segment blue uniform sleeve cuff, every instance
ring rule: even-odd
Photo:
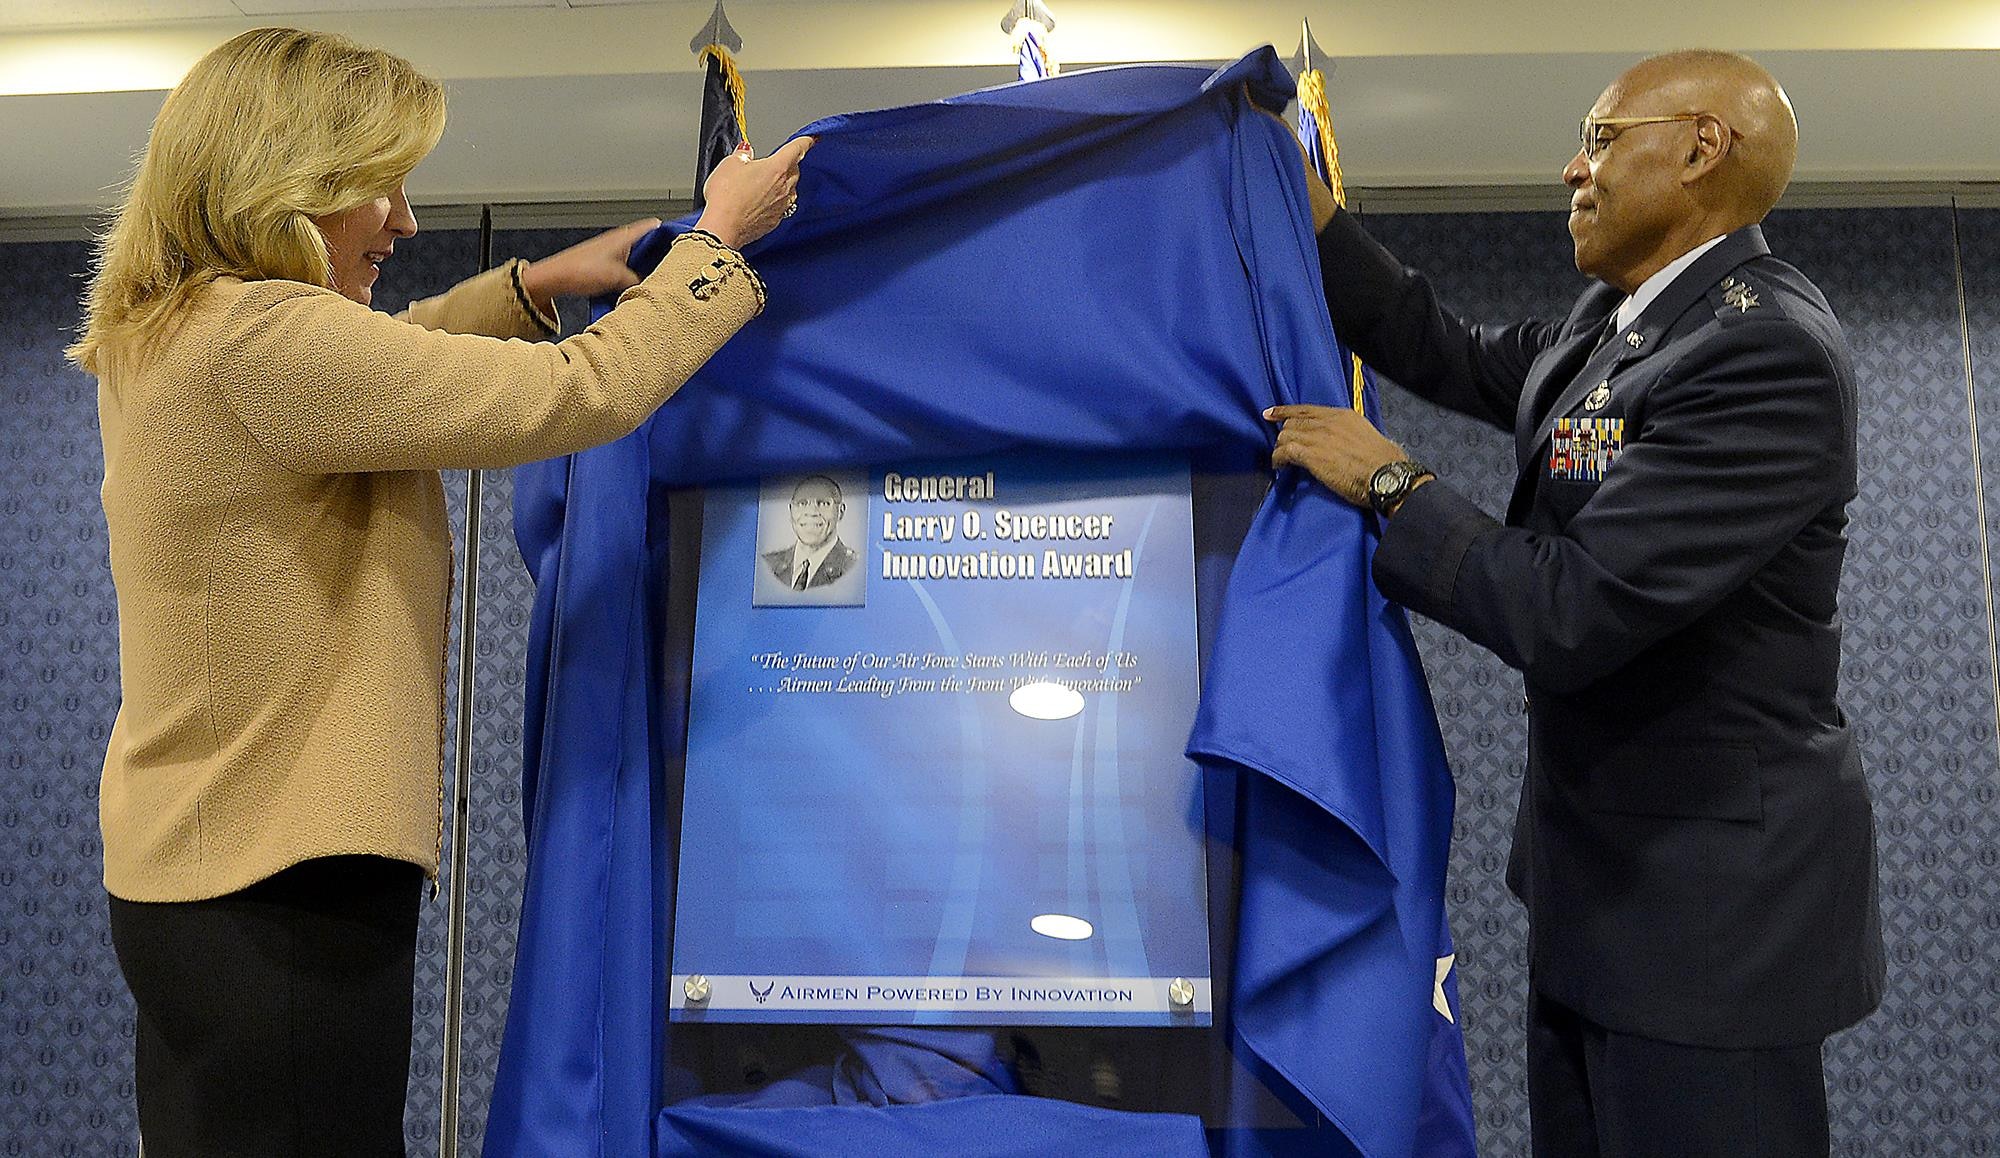
[[[1439,479],[1412,491],[1386,523],[1373,563],[1373,577],[1384,596],[1411,610],[1442,621],[1450,622],[1457,576],[1470,545],[1480,535],[1500,528],[1501,524]]]

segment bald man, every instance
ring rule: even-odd
[[[1760,66],[1731,53],[1683,52],[1644,60],[1607,87],[1582,123],[1582,146],[1564,169],[1576,266],[1596,283],[1563,319],[1473,325],[1443,310],[1428,282],[1380,248],[1311,177],[1328,306],[1338,333],[1366,360],[1415,394],[1513,433],[1519,464],[1504,524],[1495,520],[1348,409],[1278,406],[1275,464],[1301,467],[1347,502],[1374,507],[1384,520],[1373,573],[1384,594],[1485,646],[1525,675],[1530,746],[1507,879],[1530,913],[1528,1064],[1534,1150],[1539,1156],[1818,1156],[1829,1150],[1821,1042],[1875,1009],[1884,984],[1870,801],[1855,744],[1837,698],[1840,633],[1837,593],[1856,478],[1855,385],[1849,350],[1831,307],[1804,274],[1772,256],[1759,226],[1790,178],[1798,131],[1787,96]]]

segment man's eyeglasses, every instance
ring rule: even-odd
[[[1697,112],[1667,115],[1626,117],[1585,117],[1580,121],[1579,135],[1585,159],[1593,160],[1627,128],[1651,124],[1697,121],[1710,114]]]
[[[796,498],[791,500],[791,506],[795,509],[823,512],[830,511],[840,504],[840,500],[832,498]]]

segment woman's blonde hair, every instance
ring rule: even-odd
[[[446,120],[443,87],[399,57],[323,33],[269,27],[244,33],[202,57],[165,100],[122,206],[100,242],[80,339],[65,352],[77,365],[95,373],[106,346],[148,342],[164,328],[195,291],[220,276],[295,280],[331,287],[329,255],[324,236],[309,218],[335,213],[392,193],[439,140]]]

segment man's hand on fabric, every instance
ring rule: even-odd
[[[1407,458],[1402,448],[1375,429],[1361,413],[1345,408],[1314,405],[1280,405],[1264,410],[1264,418],[1280,425],[1272,460],[1274,467],[1297,466],[1306,470],[1320,483],[1351,504],[1367,508],[1369,479],[1381,466]]]
[[[527,266],[521,273],[522,286],[537,307],[552,315],[554,299],[559,296],[594,296],[621,291],[638,283],[639,277],[626,264],[632,245],[661,224],[660,218],[645,218],[600,234]]]

